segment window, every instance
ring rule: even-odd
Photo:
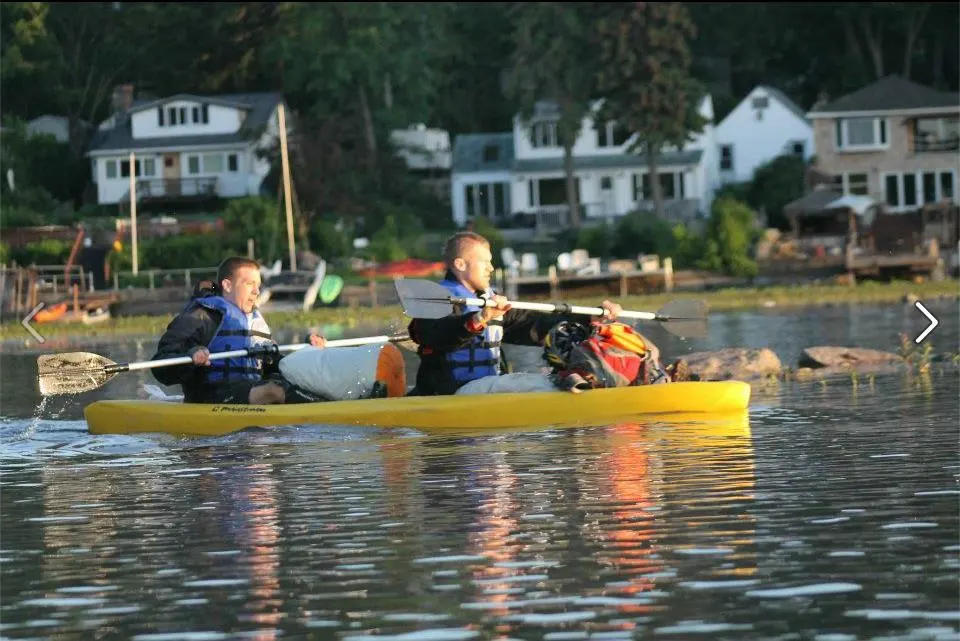
[[[960,150],[960,118],[922,118],[916,120],[914,125],[915,143],[914,147],[916,153],[954,151]]]
[[[888,206],[893,207],[898,207],[900,202],[899,195],[899,186],[898,175],[894,174],[886,175],[885,182],[885,201]]]
[[[492,191],[493,195],[490,212],[491,216],[496,217],[502,217],[506,214],[505,191],[506,183],[494,183]]]
[[[200,172],[200,160],[199,156],[192,155],[187,157],[187,167],[189,175],[198,175]]]
[[[752,99],[752,108],[757,109],[766,109],[769,105],[769,98],[766,96],[759,96]]]
[[[602,125],[597,126],[598,140],[598,148],[604,148],[619,147],[625,144],[631,136],[629,132],[623,127],[614,121],[610,121]]]
[[[477,215],[484,216],[489,216],[490,208],[490,190],[489,185],[477,185],[478,205]]]
[[[536,206],[535,191],[535,187],[534,182],[535,181],[531,180],[527,182],[528,188],[528,205],[531,209]]]
[[[936,191],[936,174],[932,172],[925,172],[922,177],[922,183],[923,203],[933,203],[938,201]]]
[[[540,122],[533,125],[532,132],[532,146],[535,148],[548,148],[560,146],[558,137],[557,122]]]
[[[733,145],[721,145],[720,150],[720,171],[733,171]]]
[[[837,148],[841,150],[874,149],[887,147],[886,120],[881,118],[853,118],[836,120],[836,136]]]
[[[805,143],[802,141],[796,141],[792,143],[791,151],[793,155],[801,157],[805,157]]]
[[[850,195],[868,195],[869,191],[868,176],[866,173],[848,173],[846,176],[846,185],[845,194]]]
[[[142,172],[144,176],[155,176],[155,158],[146,158],[141,161],[143,164],[142,166],[143,168]]]
[[[554,179],[539,179],[538,184],[539,206],[545,206],[562,205],[567,203],[566,190],[566,182],[564,178],[558,178]]]
[[[641,201],[650,200],[652,197],[652,192],[649,175],[647,172],[642,174],[633,174],[633,193],[634,201]]]
[[[164,157],[164,167],[167,168],[172,168],[174,165],[174,157],[168,155]]]
[[[223,154],[205,154],[203,157],[203,172],[206,174],[215,174],[223,172],[224,162]]]
[[[477,185],[467,185],[465,188],[465,203],[466,215],[469,217],[476,217],[476,193]]]
[[[660,183],[661,195],[664,200],[672,200],[676,199],[675,178],[676,174],[672,173],[659,173],[658,179]]]
[[[129,178],[130,174],[130,165],[129,160],[121,160],[120,163],[120,174],[122,178]],[[140,177],[141,173],[141,162],[139,159],[135,161],[135,175]]]
[[[612,179],[608,176],[602,176],[600,182],[600,186],[601,190],[610,190],[612,187]]]
[[[915,206],[917,203],[916,175],[912,174],[903,174],[903,204],[906,206]]]
[[[158,125],[159,127],[163,127],[165,126],[164,117],[164,112],[163,107],[159,107],[157,108],[158,118]]]
[[[187,107],[179,107],[179,118],[180,116],[179,124],[187,124]]]
[[[488,163],[497,162],[499,158],[499,147],[493,144],[489,144],[484,146],[483,153],[483,162]]]
[[[207,104],[203,104],[201,108],[201,116],[203,124],[208,124],[209,120],[209,107]]]
[[[192,109],[192,122],[195,123],[199,123],[200,121],[200,110],[198,106],[194,106]]]
[[[941,199],[954,199],[954,175],[952,171],[941,171],[940,176],[940,189]]]
[[[105,168],[106,178],[113,179],[117,177],[117,162],[114,160],[108,160],[105,164]]]
[[[228,158],[228,171],[233,172],[238,172],[239,168],[238,167],[238,154],[229,154],[227,158]]]
[[[177,117],[178,113],[177,109],[173,107],[169,107],[167,110],[169,126],[173,126],[177,124]]]

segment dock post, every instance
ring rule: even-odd
[[[73,312],[75,317],[79,315],[79,287],[75,282],[72,286],[73,300]]]
[[[629,284],[627,274],[625,271],[621,271],[619,277],[620,298],[626,297],[629,293]]]
[[[371,307],[378,307],[378,291],[377,284],[375,279],[371,278],[368,284],[369,292],[371,300]]]
[[[664,280],[665,292],[672,292],[674,287],[674,274],[672,262],[672,257],[666,257],[663,261]]]
[[[559,281],[557,273],[557,269],[555,265],[550,265],[548,268],[548,278],[550,290],[550,296],[555,299],[559,297]]]

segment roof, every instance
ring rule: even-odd
[[[573,161],[575,170],[647,167],[647,154],[626,154],[581,156],[574,156]],[[514,165],[514,170],[518,172],[551,172],[564,170],[563,157],[553,158],[518,160]],[[684,151],[661,153],[658,157],[658,166],[662,167],[697,164],[702,156],[702,150],[688,150]]]
[[[514,161],[514,142],[512,133],[483,133],[479,134],[465,134],[456,136],[453,149],[452,171],[459,173],[486,171],[507,171],[512,168]],[[485,161],[485,149],[492,146],[497,149],[495,160]]]
[[[129,118],[120,126],[104,131],[98,131],[87,153],[134,149],[158,149],[174,147],[203,146],[217,146],[246,143],[267,124],[275,108],[283,99],[282,94],[274,92],[262,93],[231,94],[215,96],[189,96],[181,94],[160,100],[136,101],[129,112],[134,113],[162,104],[169,101],[189,98],[197,101],[249,109],[249,113],[237,133],[227,134],[158,137],[134,139],[131,132],[131,126]]]
[[[806,120],[807,118],[806,112],[802,109],[782,91],[773,87],[765,85],[762,85],[757,88],[764,90],[770,95],[774,97],[793,113],[802,120]]]
[[[827,206],[843,197],[843,192],[836,188],[820,188],[798,199],[791,202],[784,206],[783,211],[788,217],[816,215],[825,212]],[[836,212],[830,212],[831,215]]]
[[[944,108],[953,108],[960,109],[960,94],[953,92],[944,92],[920,85],[896,75],[889,75],[872,84],[823,105],[816,105],[811,112],[811,116],[835,113],[901,111]]]

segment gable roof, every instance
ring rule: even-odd
[[[197,96],[182,94],[159,100],[136,101],[127,113],[134,113],[156,107],[171,100],[190,99],[208,103],[247,109],[248,113],[239,130],[235,133],[206,135],[200,133],[188,136],[169,136],[133,139],[131,128],[131,119],[127,118],[119,126],[103,131],[98,131],[90,145],[87,154],[134,149],[157,149],[209,145],[223,145],[247,143],[267,124],[277,105],[283,101],[283,95],[277,92],[230,94],[214,96]]]
[[[765,91],[770,95],[774,97],[796,116],[805,121],[807,120],[806,112],[802,109],[784,93],[778,89],[767,85],[760,85],[758,88]]]
[[[846,114],[858,112],[877,112],[943,110],[960,110],[960,94],[953,92],[944,92],[920,85],[896,75],[889,75],[872,84],[823,105],[814,105],[809,117],[824,117],[833,114]]]
[[[460,173],[486,171],[509,171],[514,163],[514,139],[512,133],[482,133],[480,134],[464,134],[456,136],[453,149],[452,171]],[[495,161],[484,161],[484,151],[489,145],[497,149]]]

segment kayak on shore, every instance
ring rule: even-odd
[[[157,432],[181,436],[218,436],[251,427],[320,424],[419,429],[430,432],[463,429],[490,430],[551,426],[598,425],[642,416],[691,415],[718,415],[745,411],[749,404],[751,389],[748,383],[738,381],[715,381],[711,382],[687,382],[593,390],[579,394],[561,391],[480,395],[381,398],[286,405],[244,405],[194,404],[157,400],[105,400],[92,403],[84,411],[91,434],[125,434]]]

